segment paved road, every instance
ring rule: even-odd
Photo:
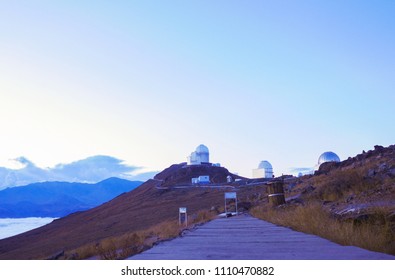
[[[342,246],[319,237],[294,231],[288,228],[282,227],[245,215],[241,215],[236,217],[228,218],[216,219],[187,233],[182,237],[174,239],[170,241],[163,242],[140,254],[133,256],[127,259],[148,260],[211,260],[209,259],[222,260],[234,259],[243,260],[257,260],[261,259],[270,260],[310,260],[314,259],[325,260],[338,260],[342,259],[353,260],[360,260],[367,259],[371,260],[386,259],[395,259],[395,256],[373,252],[356,247],[350,246]]]

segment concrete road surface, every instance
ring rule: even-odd
[[[316,236],[295,231],[288,228],[279,226],[245,215],[241,215],[229,218],[219,218],[205,224],[187,233],[182,237],[163,242],[140,254],[133,256],[127,259],[146,260],[226,260],[230,259],[245,260],[356,260],[364,260],[395,259],[395,256],[370,251],[352,246],[342,246],[322,238]]]

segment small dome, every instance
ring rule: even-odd
[[[320,165],[325,162],[340,162],[340,159],[338,155],[330,151],[329,151],[322,154],[321,155],[318,160],[318,165]]]
[[[272,169],[272,165],[267,161],[261,161],[258,167],[258,169]]]
[[[208,148],[204,145],[202,144],[200,145],[196,148],[196,152],[199,153],[207,153],[208,155],[209,151]]]

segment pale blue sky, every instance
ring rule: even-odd
[[[41,167],[74,161],[98,154],[114,156],[134,165],[143,166],[151,170],[160,170],[174,163],[186,161],[186,156],[202,143],[210,148],[212,162],[219,162],[233,172],[248,176],[261,160],[271,161],[276,175],[287,172],[290,167],[313,167],[322,151],[333,150],[343,159],[369,149],[377,144],[387,146],[395,143],[394,121],[395,117],[395,1],[113,1],[0,1],[0,126],[1,130],[0,163],[23,155]]]

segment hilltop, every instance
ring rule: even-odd
[[[227,183],[227,177],[231,176],[232,180],[240,179],[244,179],[246,178],[230,173],[225,167],[215,166],[210,164],[194,165],[188,165],[185,163],[181,163],[179,164],[175,164],[164,170],[153,178],[161,181],[160,186],[166,188],[191,185],[191,179],[204,175],[209,176],[211,184],[217,184],[219,185]]]
[[[213,166],[190,167],[182,163],[173,165],[163,171],[137,188],[95,208],[85,211],[72,214],[45,226],[17,236],[0,240],[0,259],[32,259],[47,258],[60,251],[70,251],[91,243],[98,248],[107,240],[115,240],[121,236],[147,230],[166,221],[178,221],[178,207],[188,207],[188,213],[192,220],[203,210],[217,214],[224,210],[224,192],[237,191],[240,211],[249,211],[255,215],[260,207],[267,207],[266,180],[255,180],[240,178],[221,167]],[[340,163],[324,163],[315,174],[301,177],[283,176],[287,204],[274,209],[264,208],[266,212],[274,217],[283,211],[288,217],[293,213],[300,213],[301,208],[304,212],[305,223],[317,223],[322,228],[326,227],[326,220],[312,220],[314,215],[321,210],[329,214],[329,218],[338,221],[351,221],[350,226],[372,220],[380,233],[383,225],[390,240],[387,246],[392,247],[391,239],[395,234],[395,145],[387,148],[377,146],[374,150],[363,153]],[[208,175],[212,178],[217,178],[213,184],[205,186],[194,186],[189,182],[198,175]],[[224,179],[229,175],[242,180],[229,184]],[[309,208],[309,204],[314,204],[316,208]],[[377,217],[378,208],[383,209]],[[155,238],[152,233],[150,238]]]

